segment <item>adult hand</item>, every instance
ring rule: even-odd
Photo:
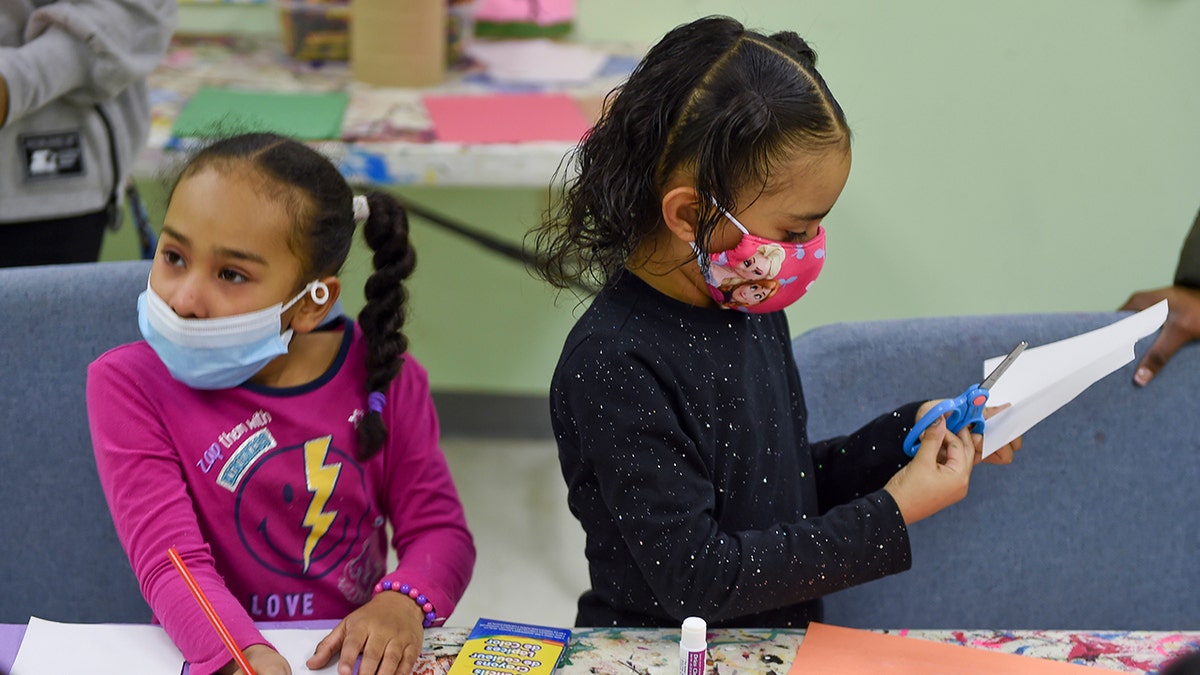
[[[7,121],[9,102],[9,94],[6,79],[0,74],[0,127],[3,127]]]
[[[917,522],[963,499],[967,494],[971,472],[975,462],[975,447],[969,431],[965,426],[957,435],[948,430],[944,416],[939,418],[924,431],[916,455],[887,482],[885,488],[896,502],[907,526]],[[931,400],[918,414],[918,419],[930,404],[937,403]]]
[[[361,656],[358,675],[409,675],[415,666],[422,644],[424,614],[412,598],[398,592],[387,591],[376,594],[374,598],[341,621],[318,645],[314,654],[307,662],[307,667],[314,670],[325,667],[336,653],[340,653],[337,671],[341,675],[353,675],[356,660]]]
[[[266,645],[256,644],[246,648],[243,652],[252,667],[257,675],[291,675],[291,669],[286,659],[273,649]],[[218,675],[246,675],[233,659],[228,664],[218,671]]]
[[[1133,378],[1136,385],[1145,386],[1154,378],[1174,355],[1181,346],[1200,337],[1200,290],[1181,286],[1173,286],[1134,293],[1120,309],[1125,310],[1140,311],[1164,299],[1168,301],[1169,310],[1167,318],[1158,336],[1138,365]]]

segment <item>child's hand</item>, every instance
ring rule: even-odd
[[[1018,437],[1004,446],[997,449],[984,460],[983,455],[983,434],[972,433],[971,438],[975,448],[975,463],[982,461],[991,464],[1008,464],[1013,461],[1015,452],[1021,448],[1023,443],[1022,437]],[[997,406],[984,406],[983,417],[985,421],[1002,411],[1011,407],[1011,403],[1007,403]],[[928,400],[920,406],[915,416],[917,420],[921,419],[928,411],[932,409],[944,399]]]
[[[338,675],[352,675],[356,661],[361,653],[361,663],[357,672],[361,675],[409,675],[414,667],[422,645],[424,612],[409,596],[396,592],[387,591],[376,594],[374,598],[341,621],[318,645],[314,654],[307,662],[307,667],[315,670],[325,667],[339,650]]]
[[[1014,453],[1022,447],[1023,441],[1022,437],[1018,437],[999,448],[982,461],[992,464],[1008,464],[1013,461]],[[975,447],[975,463],[981,462],[983,436],[979,434],[971,434]],[[1011,403],[1007,403],[1000,406],[985,407],[983,414],[985,421],[1005,409],[1011,407]]]
[[[246,648],[243,652],[252,667],[257,675],[291,675],[290,666],[286,659],[273,649],[266,645],[256,644]],[[217,675],[246,675],[233,660],[219,671]]]
[[[967,493],[971,471],[976,461],[975,457],[976,447],[966,426],[957,435],[949,431],[944,416],[939,418],[922,433],[921,442],[914,458],[889,480],[885,488],[896,502],[907,526],[963,499]]]

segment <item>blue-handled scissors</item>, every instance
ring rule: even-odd
[[[1027,341],[1021,341],[992,371],[982,382],[972,385],[956,398],[943,400],[922,416],[905,438],[903,447],[907,455],[911,457],[915,455],[920,442],[920,435],[941,416],[949,414],[947,421],[948,430],[957,434],[966,424],[974,425],[973,432],[983,434],[985,426],[984,408],[990,394],[990,389],[1027,346]]]

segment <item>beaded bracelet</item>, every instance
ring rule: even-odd
[[[423,622],[423,627],[427,628],[432,626],[437,619],[437,615],[431,602],[415,588],[407,584],[395,583],[389,580],[383,580],[376,584],[374,590],[376,594],[385,591],[395,591],[407,595],[417,603],[425,614]]]

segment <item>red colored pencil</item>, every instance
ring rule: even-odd
[[[184,563],[176,548],[173,546],[168,549],[168,556],[181,576],[236,662],[246,675],[257,675],[243,653],[239,648],[233,638],[199,585]]]

